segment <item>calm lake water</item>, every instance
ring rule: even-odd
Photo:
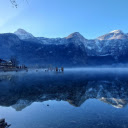
[[[40,70],[37,72],[34,70],[27,72],[10,72],[0,73],[0,118],[5,118],[7,123],[11,124],[11,128],[128,128],[128,69],[94,69],[68,69],[63,72],[64,73],[46,72]]]

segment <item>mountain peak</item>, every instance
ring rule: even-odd
[[[30,33],[26,31],[25,30],[20,28],[21,29],[19,29],[13,33],[15,34],[21,39],[27,39],[35,37]]]
[[[114,30],[109,33],[124,33],[120,30]]]
[[[83,37],[79,32],[75,32],[66,37],[66,39],[77,37]]]
[[[104,35],[97,38],[99,40],[108,40],[121,39],[127,39],[127,35],[125,34],[120,30],[116,30],[109,32],[109,33]]]
[[[25,33],[26,33],[28,32],[23,29],[19,28],[19,30],[18,28],[16,32]]]
[[[82,43],[82,45],[86,43],[87,39],[85,39],[79,32],[75,32],[73,33],[66,37],[66,38],[68,41],[77,45],[81,45]]]

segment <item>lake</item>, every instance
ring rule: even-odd
[[[7,123],[11,124],[11,128],[128,128],[128,68],[93,68],[84,69],[66,69],[63,73],[49,72],[44,72],[44,70],[38,70],[38,72],[33,70],[26,72],[25,71],[19,72],[6,72],[0,73],[0,118],[5,118]]]

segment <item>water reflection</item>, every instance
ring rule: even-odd
[[[11,125],[6,122],[5,119],[0,119],[0,128],[9,128]]]
[[[13,108],[17,111],[21,111],[28,106],[29,106],[34,102],[42,102],[50,100],[63,101],[65,101],[72,105],[76,107],[80,107],[83,103],[89,99],[97,99],[113,106],[114,107],[118,108],[122,108],[126,106],[128,102],[128,79],[127,81],[128,72],[123,72],[108,71],[108,70],[104,72],[98,71],[94,71],[90,72],[86,71],[74,71],[76,72],[68,71],[64,72],[66,73],[61,74],[57,74],[52,72],[50,73],[44,73],[43,71],[37,72],[32,71],[27,73],[23,72],[19,73],[4,73],[0,75],[0,106],[12,107]]]

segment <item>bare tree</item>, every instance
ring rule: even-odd
[[[15,7],[17,8],[18,6],[17,0],[10,0],[11,4]],[[26,1],[28,4],[28,1],[27,0],[23,0],[21,1]]]
[[[15,56],[12,56],[10,60],[12,63],[13,67],[17,67],[19,63],[19,62]]]
[[[16,0],[10,0],[10,2],[11,2],[13,6],[17,8],[18,4],[17,4]]]

